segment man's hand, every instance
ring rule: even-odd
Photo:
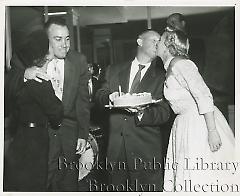
[[[119,92],[114,92],[110,94],[109,97],[109,105],[112,106],[113,105],[113,101],[118,97],[120,96]],[[122,91],[121,96],[125,94],[123,93]]]
[[[34,66],[26,69],[24,74],[24,78],[28,80],[34,80],[38,82],[42,82],[42,80],[46,80],[46,81],[50,80],[49,76],[40,68],[36,66]]]
[[[85,152],[86,148],[87,141],[84,139],[78,138],[77,143],[76,152],[77,150],[76,154],[81,154]]]
[[[131,113],[143,113],[144,110],[150,106],[148,105],[144,106],[139,106],[133,107],[125,108],[125,110]]]
[[[115,101],[113,100],[120,96],[119,92],[114,92],[109,95],[109,99],[111,102]],[[122,91],[121,96],[125,94],[123,93]]]

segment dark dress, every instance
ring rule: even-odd
[[[48,164],[48,148],[49,144],[48,131],[48,126],[55,127],[56,129],[61,122],[63,114],[63,107],[61,102],[55,95],[50,81],[44,81],[41,83],[32,80],[25,82],[23,88],[17,94],[17,104],[19,111],[19,115],[17,132],[10,147],[8,152],[5,157],[5,163],[4,167],[5,171],[4,178],[5,191],[46,191]],[[36,127],[29,127],[29,122],[35,123]]]

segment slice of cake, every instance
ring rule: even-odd
[[[135,106],[147,104],[152,103],[152,98],[151,93],[147,93],[145,92],[143,93],[138,93],[130,94],[128,93],[116,98],[113,102],[113,105],[116,107],[122,107]]]

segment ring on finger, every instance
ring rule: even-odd
[[[215,147],[216,152],[219,148],[219,146],[215,146]]]
[[[215,145],[212,147],[213,151],[217,151],[218,147]]]

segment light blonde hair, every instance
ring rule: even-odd
[[[184,32],[177,30],[171,31],[165,30],[163,34],[165,37],[164,45],[165,43],[165,45],[168,49],[171,55],[176,56],[183,56],[189,58],[188,52],[189,48],[189,40],[187,36]]]

